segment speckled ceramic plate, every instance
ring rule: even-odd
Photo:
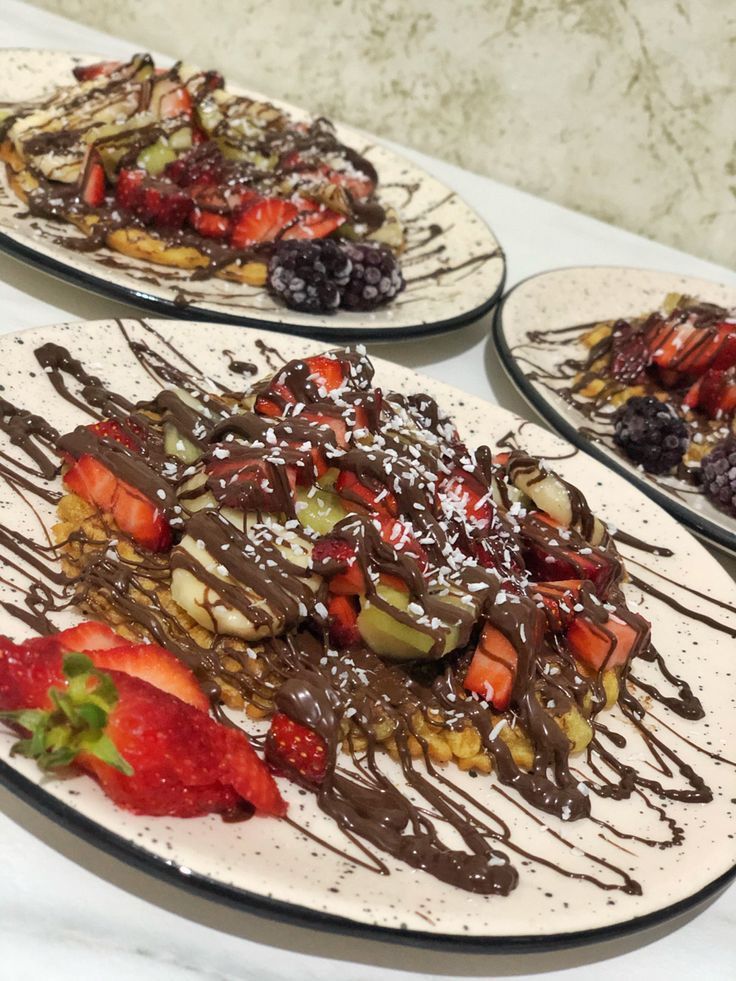
[[[628,585],[629,604],[653,620],[655,641],[674,672],[687,678],[704,701],[706,719],[688,723],[658,704],[647,724],[706,779],[715,796],[711,804],[664,803],[669,827],[636,795],[628,802],[594,797],[594,818],[614,825],[622,836],[590,820],[567,823],[522,808],[496,791],[494,778],[447,771],[460,788],[512,826],[514,840],[535,855],[569,870],[568,877],[537,861],[529,866],[517,855],[521,883],[507,898],[467,893],[382,855],[391,874],[383,876],[351,863],[286,823],[258,817],[245,824],[226,824],[216,817],[190,820],[138,818],[115,808],[89,778],[45,779],[33,763],[8,756],[13,737],[0,730],[0,777],[13,791],[89,841],[148,872],[214,899],[293,922],[341,932],[461,949],[534,949],[585,942],[640,928],[681,911],[723,888],[732,876],[736,770],[708,754],[731,754],[736,741],[733,660],[736,614],[715,601],[736,605],[736,587],[713,559],[675,521],[624,480],[554,436],[504,410],[386,362],[376,362],[376,380],[386,391],[427,391],[452,413],[468,442],[492,442],[513,431],[530,451],[542,454],[585,491],[593,508],[613,524],[674,551],[668,558],[625,549],[638,563],[636,574],[674,594],[683,606],[731,624],[731,635],[679,613]],[[133,358],[116,321],[102,321],[51,327],[0,337],[0,363],[5,365],[3,397],[21,406],[41,406],[62,430],[89,419],[60,398],[34,359],[34,348],[50,339],[71,349],[111,387],[131,399],[152,398],[158,385]],[[210,377],[234,387],[240,378],[230,372],[227,350],[268,370],[258,332],[217,325],[150,321],[154,334],[138,321],[127,321],[128,332],[171,359],[168,340]],[[40,541],[54,519],[51,506],[32,505],[0,480],[1,522]],[[356,849],[317,808],[310,796],[281,780],[296,822],[334,846],[355,855]],[[22,638],[28,630],[4,606],[19,601],[11,583],[23,577],[4,561],[0,590],[0,632]],[[636,730],[614,709],[606,723],[627,738],[619,756],[633,762],[645,752]],[[267,335],[282,357],[304,356],[320,346],[283,335]],[[593,866],[584,850],[623,868],[642,885],[640,897],[620,891],[621,878],[603,865]],[[642,844],[636,836],[666,841],[675,826],[682,829],[685,841],[676,848]],[[403,779],[399,768],[386,758],[385,775],[400,786]],[[667,786],[682,786],[683,778],[650,771]],[[576,876],[591,871],[609,888],[603,890]],[[653,665],[644,662],[636,670],[641,680],[652,679]],[[703,592],[702,598],[670,583],[687,583]],[[582,777],[589,772],[584,759],[573,763]],[[9,450],[6,436],[0,436],[0,451]]]
[[[184,271],[148,264],[106,249],[84,254],[57,244],[60,236],[77,236],[73,226],[24,217],[25,208],[8,187],[4,171],[0,177],[0,248],[56,276],[93,291],[167,315],[288,330],[296,334],[343,339],[360,337],[378,339],[450,330],[474,320],[489,310],[502,291],[505,272],[504,255],[486,223],[455,193],[422,170],[357,130],[338,126],[338,137],[364,154],[379,172],[382,202],[398,209],[407,230],[407,248],[401,259],[407,287],[393,303],[371,314],[340,312],[332,316],[312,316],[289,310],[275,302],[265,290],[215,279],[192,282]],[[100,56],[17,49],[0,50],[0,103],[40,98],[62,84],[72,83],[71,67],[100,60]],[[297,119],[309,118],[302,109],[270,99]],[[231,91],[263,99],[261,94],[229,86]]]
[[[508,292],[497,309],[494,324],[494,338],[504,367],[523,396],[550,424],[569,440],[623,475],[702,538],[736,555],[736,520],[713,507],[697,489],[670,476],[656,477],[631,464],[607,436],[591,439],[580,428],[591,425],[585,415],[556,392],[568,383],[561,378],[555,380],[566,358],[582,356],[585,349],[567,335],[530,338],[530,333],[580,325],[582,334],[585,326],[599,321],[638,316],[658,308],[669,292],[683,293],[731,308],[736,306],[736,286],[727,286],[696,278],[640,269],[612,267],[578,267],[551,271],[527,279]],[[604,428],[596,422],[597,431]]]

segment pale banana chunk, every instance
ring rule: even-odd
[[[553,473],[549,473],[538,467],[534,469],[526,468],[514,473],[513,480],[514,485],[531,499],[537,507],[544,511],[565,527],[575,527],[572,503],[569,490],[563,481]],[[588,541],[593,545],[598,545],[605,539],[606,527],[595,515],[593,529]]]

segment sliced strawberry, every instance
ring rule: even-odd
[[[568,629],[566,637],[571,651],[575,659],[592,669],[598,671],[624,665],[639,646],[649,635],[649,624],[639,615],[628,613],[626,621],[612,613],[607,620],[600,624],[594,622],[585,614],[578,615]]]
[[[356,474],[350,471],[345,470],[340,472],[335,484],[335,491],[350,504],[361,504],[371,511],[388,515],[394,517],[398,515],[399,509],[395,496],[383,485],[366,477],[363,483]]]
[[[615,379],[627,384],[635,384],[641,382],[645,377],[645,370],[651,362],[651,350],[645,332],[635,330],[626,321],[619,321],[614,325],[611,351],[610,372]]]
[[[230,218],[226,215],[215,212],[202,210],[202,209],[195,207],[190,214],[190,222],[197,232],[205,237],[219,239],[226,239],[230,233],[231,225]]]
[[[531,512],[522,522],[523,559],[532,578],[544,583],[586,579],[593,583],[598,596],[605,599],[612,584],[618,580],[621,572],[620,562],[615,556],[597,547],[592,547],[579,535],[570,529],[559,528],[564,535],[550,535],[548,529],[540,534],[540,527],[560,527],[545,512]]]
[[[46,767],[75,765],[97,777],[104,791],[120,806],[136,813],[187,817],[230,810],[245,800],[264,813],[284,815],[286,808],[273,779],[241,731],[218,724],[204,712],[137,677],[115,670],[99,671],[85,655],[37,650],[2,639],[0,643],[0,710],[16,713],[10,721],[33,733],[33,739],[17,743],[14,751],[37,758]]]
[[[329,626],[329,632],[330,642],[339,650],[358,645],[362,642],[357,625],[358,612],[355,601],[346,595],[332,595],[328,598],[327,607],[330,621]]]
[[[114,419],[107,419],[86,427],[100,438],[116,442],[132,452],[140,452],[143,435],[143,429],[130,419],[124,424]]]
[[[421,571],[425,572],[428,566],[428,559],[426,551],[419,543],[414,535],[405,524],[389,515],[379,515],[377,519],[381,527],[381,536],[384,542],[390,545],[400,554],[404,556],[410,556],[416,560]]]
[[[374,182],[366,175],[359,174],[356,172],[349,174],[334,170],[330,170],[327,176],[328,182],[347,188],[355,199],[360,200],[369,197],[375,188]]]
[[[346,221],[345,216],[308,200],[298,203],[299,213],[298,221],[287,229],[282,236],[283,240],[296,239],[313,239],[325,237],[334,231]]]
[[[335,445],[344,449],[348,446],[348,427],[346,422],[341,413],[336,414],[331,412],[320,412],[319,410],[305,409],[301,414],[300,418],[317,426],[330,428],[335,436]]]
[[[102,61],[95,64],[75,66],[72,70],[74,76],[77,80],[82,82],[92,80],[104,76],[108,76],[121,67],[123,63],[119,61]]]
[[[202,192],[209,188],[219,188],[226,174],[227,164],[216,142],[209,142],[205,145],[198,146],[186,152],[167,165],[164,171],[165,176],[179,186],[189,188],[195,187]]]
[[[106,179],[104,167],[98,152],[90,148],[87,152],[87,157],[80,178],[80,195],[82,200],[91,207],[97,207],[104,202],[106,190]]]
[[[315,544],[312,552],[311,565],[315,572],[327,579],[330,592],[337,595],[345,596],[364,595],[366,591],[366,585],[362,570],[357,561],[355,550],[349,542],[337,536],[328,536],[321,537]]]
[[[476,693],[499,711],[504,711],[509,704],[517,669],[518,656],[513,646],[503,633],[491,624],[485,623],[478,645],[468,668],[463,684],[466,689]]]
[[[153,643],[147,644],[124,644],[126,645],[100,650],[89,649],[85,651],[98,669],[113,669],[144,680],[155,687],[172,695],[204,712],[209,712],[209,701],[199,685],[193,672],[173,654],[167,650]]]
[[[136,168],[132,169],[123,169],[119,172],[115,192],[116,202],[121,208],[132,211],[136,208],[141,196],[142,186],[147,173],[141,169]]]
[[[220,504],[246,511],[250,510],[280,512],[283,507],[283,488],[279,486],[279,474],[283,472],[292,493],[297,483],[297,467],[290,465],[276,468],[263,459],[239,455],[232,444],[228,444],[229,457],[219,458],[216,454],[217,446],[204,462],[207,475],[207,485]]]
[[[268,198],[246,206],[238,215],[234,216],[230,242],[233,247],[241,249],[260,243],[273,241],[280,236],[284,229],[292,223],[298,214],[298,208],[293,203],[277,198]]]
[[[267,390],[257,396],[254,406],[254,410],[257,414],[264,415],[274,418],[279,418],[283,416],[287,405],[295,405],[297,400],[286,385],[272,381]]]
[[[278,712],[272,717],[271,726],[266,739],[266,758],[275,769],[298,782],[310,785],[319,784],[325,779],[328,761],[327,746],[324,740],[319,734],[295,721],[283,713]]]
[[[178,84],[172,80],[171,84],[171,88],[161,93],[158,105],[158,109],[159,117],[163,119],[181,116],[191,116],[192,110],[192,102],[191,97],[187,89],[182,85]],[[162,85],[166,83],[156,83]]]
[[[131,212],[145,224],[152,225],[159,228],[174,229],[182,228],[194,207],[190,197],[168,180],[148,177],[145,172],[139,169],[125,169],[120,172],[116,189],[116,203],[122,208]]]
[[[121,531],[130,536],[139,544],[152,551],[165,551],[170,547],[172,539],[169,525],[161,511],[138,490],[115,476],[100,462],[91,455],[85,454],[74,462],[64,476],[64,482],[69,489],[104,512],[111,514]]]
[[[736,346],[733,339],[736,332],[734,325],[725,323],[702,327],[698,327],[689,322],[681,323],[666,322],[648,330],[649,347],[652,352],[652,362],[660,368],[675,371],[680,375],[698,376],[707,370],[717,359],[724,368],[736,363]]]
[[[686,406],[701,411],[710,419],[726,419],[731,417],[736,410],[736,369],[722,370],[711,368],[703,374],[689,390],[684,399]]]
[[[50,639],[54,640],[65,650],[71,652],[75,651],[84,653],[90,650],[97,651],[119,647],[129,642],[105,624],[95,621],[86,621],[73,627],[54,634],[49,638],[35,638],[28,642],[31,646],[35,644],[41,645]]]
[[[309,370],[309,378],[319,388],[324,388],[329,392],[335,391],[343,386],[350,373],[350,363],[345,359],[338,356],[314,355],[303,359]]]
[[[438,485],[438,495],[441,508],[451,514],[461,513],[469,526],[475,531],[483,531],[489,528],[493,519],[493,505],[490,491],[484,488],[473,476],[458,468]]]
[[[560,633],[565,631],[576,617],[574,607],[579,602],[580,590],[584,580],[561,580],[563,581],[534,583],[530,588],[531,595],[543,603],[548,629],[554,633]]]

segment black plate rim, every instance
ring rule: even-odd
[[[736,555],[736,533],[729,533],[707,517],[700,515],[658,490],[584,436],[547,401],[534,387],[518,364],[506,340],[503,325],[503,311],[508,300],[521,287],[531,281],[553,273],[582,269],[623,270],[627,268],[635,268],[639,271],[657,274],[663,270],[650,270],[642,267],[609,266],[601,265],[558,267],[533,274],[516,283],[501,299],[496,307],[492,324],[492,337],[503,368],[510,379],[527,403],[567,441],[627,479],[653,501],[708,543],[716,546],[731,556]]]
[[[278,900],[223,883],[191,870],[184,873],[180,868],[85,816],[20,773],[4,760],[0,760],[0,784],[32,808],[88,843],[125,864],[194,895],[232,908],[291,925],[315,929],[337,935],[404,945],[452,953],[489,954],[538,953],[568,949],[613,940],[654,927],[691,910],[718,896],[736,877],[736,864],[692,895],[663,908],[633,919],[609,926],[567,933],[494,937],[483,937],[433,933],[422,931],[373,925],[322,912],[283,900]]]

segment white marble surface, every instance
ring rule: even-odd
[[[39,815],[5,791],[0,791],[0,977],[29,981],[52,975],[59,981],[85,976],[158,981],[192,978],[279,981],[340,978],[349,981],[509,976],[577,979],[593,970],[600,981],[694,975],[725,981],[735,976],[736,888],[732,888],[702,911],[626,939],[553,954],[517,955],[454,955],[425,952],[399,945],[353,940],[281,925],[195,898],[121,864]],[[404,151],[457,190],[486,217],[506,249],[509,260],[509,285],[543,269],[581,263],[626,264],[684,272],[736,285],[734,273],[565,210],[421,154]],[[528,415],[529,411],[504,377],[492,347],[488,319],[444,337],[375,346],[375,352]],[[0,254],[0,329],[9,331],[47,323],[130,312],[126,307],[61,284]],[[0,39],[4,45],[85,49],[113,56],[130,52],[128,44],[10,0],[0,0]]]

